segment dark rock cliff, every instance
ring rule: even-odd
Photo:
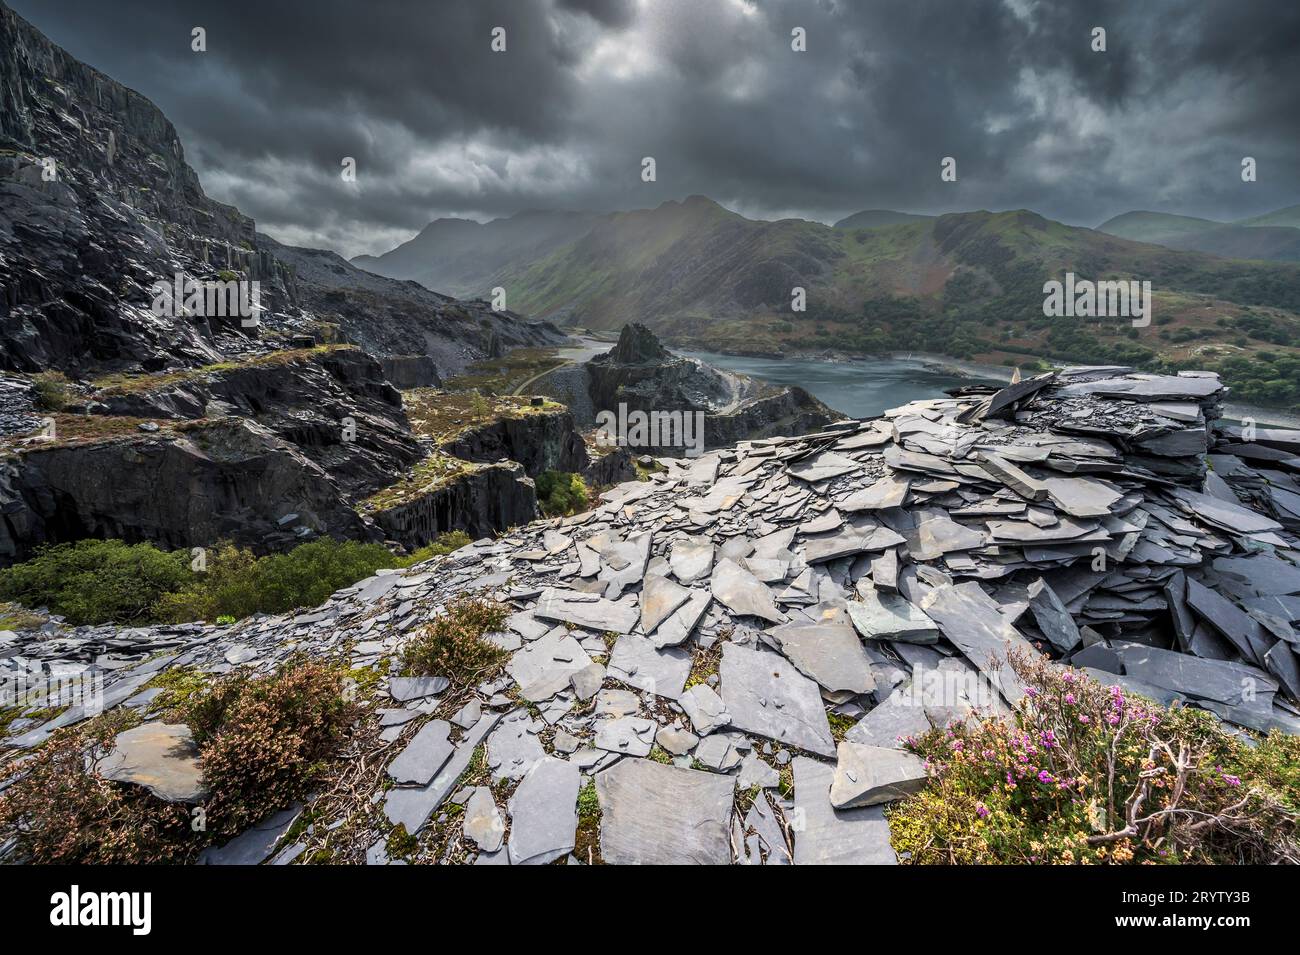
[[[0,3],[0,342],[0,369],[32,371],[57,368],[73,374],[197,365],[274,348],[292,334],[332,335],[363,346],[377,356],[426,356],[432,366],[420,372],[428,384],[438,374],[455,374],[469,363],[516,347],[555,344],[566,339],[552,324],[528,322],[479,302],[459,302],[414,283],[371,275],[330,252],[286,246],[256,231],[253,220],[205,195],[170,122],[149,100],[72,57]],[[181,275],[200,280],[230,279],[261,282],[261,326],[244,327],[237,318],[154,316],[152,283]]]

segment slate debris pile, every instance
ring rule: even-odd
[[[1300,620],[1300,432],[1226,427],[1217,422],[1223,389],[1212,375],[1153,376],[1121,368],[1078,368],[988,392],[915,402],[867,422],[842,422],[805,437],[749,441],[693,459],[664,460],[665,472],[611,489],[586,515],[533,524],[404,572],[384,573],[347,589],[310,614],[250,620],[231,628],[98,629],[0,636],[0,664],[9,670],[106,670],[109,700],[137,706],[150,672],[187,662],[218,672],[269,668],[295,651],[335,656],[382,670],[380,722],[395,751],[375,797],[387,822],[419,835],[432,826],[459,826],[456,856],[483,865],[589,861],[577,847],[579,793],[591,782],[600,806],[598,850],[606,862],[744,864],[895,863],[882,806],[924,785],[925,769],[900,741],[980,711],[1004,712],[1024,694],[1007,655],[1040,652],[1135,693],[1205,708],[1235,726],[1300,734],[1296,620]],[[511,609],[503,630],[488,637],[511,654],[503,673],[463,704],[442,678],[396,678],[393,658],[416,628],[464,592],[501,600]],[[481,744],[491,779],[514,787],[507,800],[460,782]],[[48,726],[18,726],[17,746],[32,746],[49,733]],[[278,828],[269,824],[249,837],[270,857]],[[368,861],[391,861],[378,831]],[[290,845],[275,857],[290,862],[303,850]]]

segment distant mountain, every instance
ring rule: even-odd
[[[1129,212],[1112,218],[1098,227],[1099,231],[1139,241],[1154,243],[1175,249],[1198,251],[1229,258],[1300,262],[1300,230],[1291,223],[1300,224],[1300,205],[1237,223],[1225,223],[1199,218],[1144,211]]]
[[[700,195],[648,209],[597,217],[586,234],[538,258],[514,262],[488,279],[505,288],[510,308],[557,323],[613,331],[630,322],[643,323],[677,346],[769,356],[811,350],[870,354],[897,351],[940,352],[960,357],[1016,363],[1044,357],[1080,362],[1200,367],[1249,358],[1236,374],[1241,397],[1289,405],[1300,393],[1300,322],[1300,264],[1231,259],[1144,242],[1055,222],[1029,210],[957,213],[864,229],[843,229],[801,219],[749,220]],[[1043,312],[1045,282],[1063,279],[1068,271],[1080,279],[1150,281],[1154,300],[1155,320],[1136,328],[1128,317],[1050,319]],[[804,289],[805,311],[792,309],[794,289]],[[1267,233],[1276,229],[1237,227],[1245,233]]]
[[[574,212],[536,210],[483,223],[457,218],[435,219],[412,239],[379,256],[361,255],[352,259],[353,265],[371,272],[400,279],[412,279],[432,289],[459,297],[482,296],[493,285],[488,280],[494,273],[513,262],[537,258],[585,234],[597,217],[593,214]]]
[[[1300,228],[1300,203],[1255,217],[1239,220],[1234,224],[1248,226],[1286,226]]]
[[[935,217],[887,210],[866,210],[851,215],[836,222],[833,228],[850,230],[857,229],[872,229],[882,226],[929,220]]]

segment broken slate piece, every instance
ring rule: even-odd
[[[651,640],[634,634],[627,634],[620,637],[613,647],[607,669],[607,676],[632,686],[674,700],[680,695],[691,670],[692,658],[686,651],[675,647],[657,649]]]
[[[770,589],[733,561],[724,558],[715,565],[711,579],[712,596],[737,614],[760,617],[774,623],[785,623],[788,618],[777,608]]]
[[[927,776],[923,761],[915,755],[899,749],[841,742],[837,751],[837,762],[830,791],[831,804],[837,809],[849,809],[897,800],[925,788]]]
[[[608,864],[670,865],[689,864],[727,865],[732,861],[728,825],[732,810],[734,784],[730,778],[712,773],[674,767],[643,759],[624,759],[594,777],[601,810],[600,839],[601,855]]]
[[[648,636],[665,620],[688,600],[693,592],[668,578],[657,574],[648,573],[644,579],[640,598],[641,620],[641,631]]]
[[[803,675],[779,654],[749,649],[732,643],[725,643],[720,668],[723,702],[735,728],[769,738],[793,747],[828,756],[834,755],[835,747],[825,710],[817,684]]]
[[[510,835],[508,843],[509,859],[511,865],[544,865],[572,851],[575,845],[577,822],[576,804],[580,785],[580,772],[577,766],[567,761],[547,757],[538,762],[521,782],[509,801],[508,807],[511,819]]]
[[[464,836],[476,844],[482,852],[496,852],[504,842],[505,822],[490,789],[485,786],[476,786],[465,804],[463,828]]]
[[[450,724],[443,720],[431,720],[422,726],[400,754],[392,760],[387,769],[388,775],[399,784],[427,785],[436,773],[446,762],[455,749],[449,741]]]
[[[795,813],[803,824],[794,834],[794,864],[799,865],[896,865],[897,858],[891,845],[889,828],[881,806],[839,811],[832,806],[829,794],[834,775],[834,767],[800,755],[793,760]]]
[[[198,752],[188,725],[150,722],[117,734],[111,752],[97,763],[97,772],[106,779],[142,786],[165,802],[199,802],[206,793],[198,760]]]
[[[704,736],[722,727],[730,724],[730,717],[721,698],[709,687],[703,684],[696,684],[682,694],[678,701],[698,735]]]
[[[873,691],[876,685],[871,672],[870,663],[856,631],[846,623],[788,623],[766,631],[766,636],[776,642],[781,653],[802,672],[830,691],[859,694]]]
[[[424,677],[392,677],[389,681],[389,694],[395,700],[402,702],[429,697],[443,692],[450,684],[447,678],[440,676],[426,676]]]

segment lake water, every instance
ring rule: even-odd
[[[879,359],[838,362],[793,358],[774,359],[684,351],[680,353],[728,370],[745,374],[774,384],[801,386],[830,407],[854,418],[870,417],[915,400],[942,397],[945,389],[978,383],[1002,384],[991,379],[966,378],[935,370],[919,362],[899,359]]]

